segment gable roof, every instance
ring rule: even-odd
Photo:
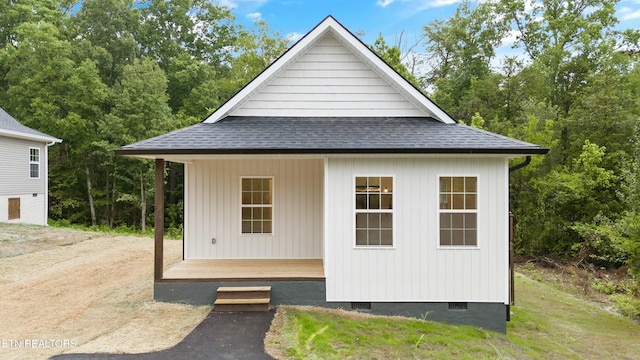
[[[411,104],[414,111],[412,115],[417,115],[415,111],[419,111],[422,116],[431,117],[445,123],[456,123],[453,119],[418,89],[406,80],[358,38],[331,16],[328,16],[262,72],[225,103],[203,121],[205,123],[213,123],[226,117],[236,115],[248,99],[252,98],[278,77],[285,71],[321,42],[328,37],[332,37],[355,58],[360,62],[366,64],[368,69],[385,83],[394,88],[396,94],[400,94]],[[345,116],[346,110],[338,116]],[[334,91],[338,87],[332,86]],[[398,116],[405,116],[408,114],[401,114]],[[335,116],[335,113],[328,116]],[[281,116],[285,114],[277,114]]]
[[[115,152],[124,155],[250,154],[404,154],[408,153],[423,154],[502,154],[525,155],[546,153],[547,149],[528,143],[460,124],[446,124],[432,118],[367,118],[347,117],[341,118],[245,117],[228,117],[214,123],[201,123],[179,130],[130,145],[125,146]]]
[[[21,124],[5,111],[4,109],[0,108],[0,136],[3,136],[43,142],[55,142],[59,143],[63,141],[51,136],[30,128]]]

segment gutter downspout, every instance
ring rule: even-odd
[[[514,274],[515,270],[514,261],[513,230],[514,220],[513,213],[509,212],[509,303],[506,310],[506,320],[510,322],[510,307],[515,304],[515,293],[514,289],[515,283]],[[509,167],[509,173],[516,171],[529,165],[531,161],[531,157],[529,154],[522,163]]]

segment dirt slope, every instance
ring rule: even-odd
[[[177,343],[205,317],[210,308],[175,304],[157,303],[152,300],[153,240],[149,238],[111,235],[60,229],[0,224],[0,288],[0,359],[40,359],[66,352],[143,352],[170,347]],[[182,241],[165,241],[165,267],[181,259]]]

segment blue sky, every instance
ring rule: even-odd
[[[332,15],[347,28],[355,33],[361,31],[365,33],[364,42],[371,45],[381,32],[389,44],[395,44],[397,37],[404,31],[404,38],[409,45],[420,36],[424,26],[437,19],[445,20],[452,16],[460,0],[218,0],[219,4],[231,7],[239,22],[251,27],[256,17],[265,20],[273,30],[294,40],[305,34],[328,15]],[[620,0],[616,7],[616,15],[620,22],[618,29],[640,28],[640,0]],[[514,50],[510,50],[509,39],[505,39],[505,45],[497,52],[513,54]]]

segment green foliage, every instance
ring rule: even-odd
[[[418,79],[412,74],[402,62],[402,53],[398,46],[388,46],[381,33],[370,48],[397,72],[416,87],[419,88],[420,85]]]

